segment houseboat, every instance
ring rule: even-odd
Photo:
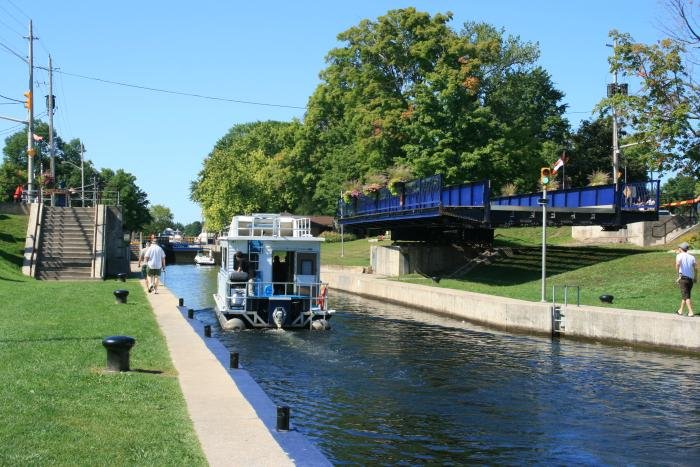
[[[276,214],[255,214],[247,216],[234,216],[227,235],[219,238],[221,254],[221,267],[218,273],[215,311],[222,328],[238,330],[249,328],[301,328],[322,330],[329,328],[329,320],[334,312],[328,309],[326,284],[320,282],[320,245],[325,239],[312,236],[310,219]]]

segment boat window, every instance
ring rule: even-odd
[[[301,274],[304,275],[309,275],[313,274],[313,261],[309,259],[303,259],[301,263]]]
[[[221,260],[222,267],[225,271],[227,268],[227,258],[228,250],[226,247],[222,247],[221,250],[221,255],[222,253]]]
[[[315,263],[316,255],[312,253],[298,253],[297,264],[297,269],[296,274],[307,275],[312,275],[316,273]]]

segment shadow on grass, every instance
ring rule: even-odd
[[[513,248],[513,255],[499,258],[489,265],[479,265],[463,276],[455,279],[460,281],[490,285],[514,285],[533,281],[541,278],[541,247],[523,247]],[[637,254],[648,253],[648,250],[626,248],[622,249],[612,248],[547,246],[547,277],[552,276]]]
[[[152,374],[157,375],[162,374],[165,372],[158,370],[136,369],[132,369],[129,371],[134,372],[148,374]]]
[[[0,257],[1,259],[20,267],[22,266],[23,262],[23,256],[21,255],[21,251],[18,250],[17,254],[13,254],[6,251],[0,250]]]
[[[60,337],[40,337],[34,338],[0,339],[0,344],[7,343],[38,343],[43,342],[66,341],[91,341],[98,340],[100,341],[105,338],[101,336],[97,337],[77,337],[64,336]]]

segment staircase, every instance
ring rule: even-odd
[[[43,209],[35,278],[46,280],[79,279],[88,279],[92,277],[93,263],[93,248],[95,229],[95,208],[91,207],[83,208],[45,207]]]

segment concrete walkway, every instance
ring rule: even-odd
[[[282,466],[294,464],[256,412],[227,370],[210,350],[196,331],[178,309],[178,299],[166,288],[161,286],[158,294],[146,293],[158,323],[166,339],[171,358],[178,373],[179,382],[192,420],[206,457],[211,466]]]

